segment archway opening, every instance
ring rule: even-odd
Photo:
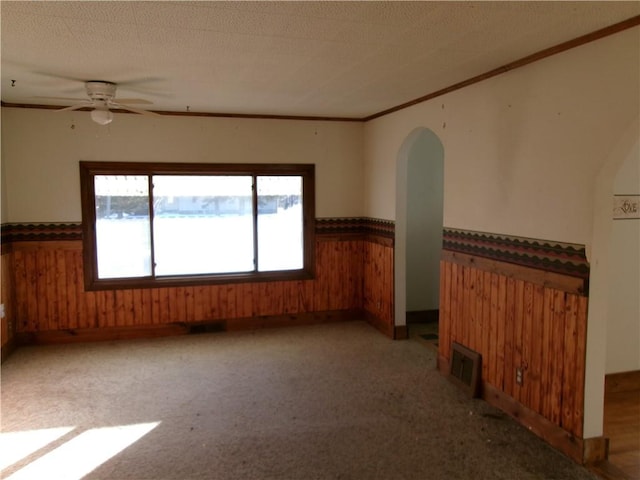
[[[398,153],[396,171],[395,278],[395,322],[397,326],[406,325],[409,329],[416,324],[435,324],[436,332],[439,304],[440,259],[442,243],[444,190],[444,148],[438,136],[429,129],[421,127],[411,132],[404,141]],[[432,338],[437,345],[437,338]],[[434,336],[433,332],[426,334]]]

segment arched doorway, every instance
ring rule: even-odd
[[[396,205],[394,282],[395,322],[397,326],[407,325],[407,311],[414,318],[437,315],[439,304],[439,265],[442,243],[444,183],[444,148],[438,136],[429,129],[421,127],[411,132],[404,141],[398,153],[396,169]]]
[[[612,350],[621,348],[614,344],[616,335],[621,335],[616,330],[625,319],[612,317],[619,305],[609,305],[617,299],[611,292],[617,282],[638,282],[637,277],[629,278],[629,272],[620,271],[617,267],[625,262],[633,262],[633,257],[618,258],[625,252],[615,251],[621,249],[619,234],[613,220],[613,199],[616,192],[616,177],[625,171],[620,169],[628,162],[637,164],[640,153],[640,146],[638,141],[639,121],[637,117],[622,134],[596,178],[594,194],[594,206],[593,229],[591,244],[587,246],[588,258],[591,266],[590,270],[584,401],[584,438],[600,437],[603,433],[605,375],[619,369],[615,367],[620,361],[618,353],[628,354],[630,346],[626,344],[623,352]],[[628,335],[630,340],[639,332],[624,329],[623,335]],[[633,348],[638,348],[636,343]]]

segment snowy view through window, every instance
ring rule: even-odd
[[[254,218],[252,194],[253,177],[249,175],[220,176],[166,175],[153,175],[153,219],[151,219],[149,204],[149,177],[145,175],[134,176],[95,175],[97,253],[98,275],[100,279],[157,276],[168,276],[254,272]],[[265,176],[257,175],[256,179],[257,187],[257,271],[295,270],[303,268],[302,176]],[[155,263],[155,273],[152,267],[152,244]]]

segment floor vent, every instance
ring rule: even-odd
[[[480,354],[467,348],[453,341],[451,349],[451,356],[449,378],[455,383],[470,394],[471,397],[478,397],[480,393],[482,362],[482,358]]]
[[[211,322],[201,323],[189,325],[189,334],[193,334],[212,333],[222,332],[226,331],[226,324],[223,320],[218,322]]]

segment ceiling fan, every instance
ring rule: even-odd
[[[57,110],[57,112],[75,110],[85,108],[92,108],[90,115],[93,121],[101,125],[106,125],[112,122],[113,118],[113,113],[110,109],[121,109],[149,116],[161,116],[156,113],[130,106],[132,104],[150,105],[152,102],[142,99],[120,99],[115,102],[115,97],[117,84],[109,81],[90,80],[85,82],[86,91],[89,99],[85,100],[81,100],[73,98],[49,97],[47,98],[58,100],[70,100],[79,102],[74,105]]]

